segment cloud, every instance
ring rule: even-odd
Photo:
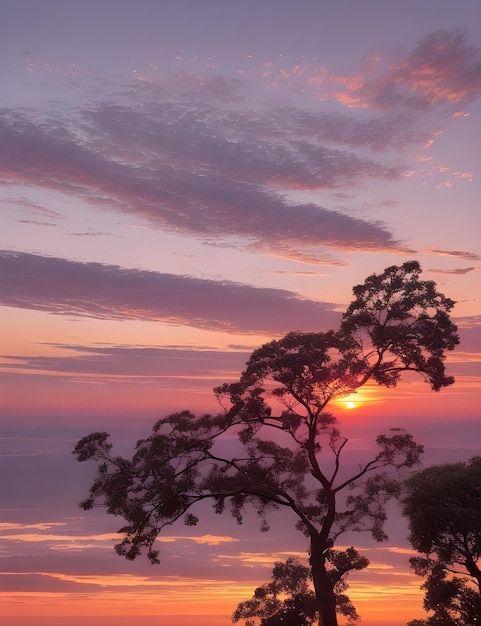
[[[4,200],[9,204],[15,205],[17,207],[21,210],[26,210],[30,214],[48,218],[53,219],[56,221],[64,219],[61,213],[48,209],[38,204],[33,202],[26,198],[20,198],[8,197]]]
[[[111,533],[95,534],[82,536],[71,534],[62,535],[33,533],[25,533],[21,534],[6,534],[2,536],[2,541],[18,541],[30,543],[45,542],[68,542],[67,547],[68,550],[78,548],[85,547],[85,543],[90,544],[98,542],[103,543],[107,542],[111,548],[113,541],[118,541],[119,537],[118,533]],[[162,536],[158,538],[159,542],[171,543],[179,541],[191,541],[197,544],[215,546],[225,543],[232,543],[240,540],[227,536],[220,536],[208,534],[197,536]],[[32,528],[38,528],[41,530],[57,525],[57,526],[66,524],[57,523],[57,524],[42,525],[38,524],[23,525],[21,529]]]
[[[313,202],[299,201],[301,191],[337,193],[364,185],[367,180],[381,183],[400,179],[408,168],[399,161],[400,148],[409,144],[428,145],[439,129],[427,130],[412,112],[446,104],[459,105],[479,96],[481,89],[481,49],[470,43],[463,30],[433,32],[402,58],[385,65],[378,61],[364,69],[365,76],[337,77],[323,70],[323,79],[341,88],[341,93],[323,93],[323,99],[346,99],[363,110],[347,116],[331,110],[314,111],[305,107],[268,105],[252,97],[249,80],[194,75],[145,77],[117,92],[103,92],[87,105],[51,101],[50,109],[3,110],[0,115],[1,167],[3,180],[62,192],[99,207],[139,216],[157,229],[199,239],[213,245],[231,246],[302,262],[343,265],[332,251],[408,252],[384,222],[368,220],[361,214],[347,214],[326,205],[325,196]],[[317,68],[299,68],[291,71],[289,81],[304,81],[304,87],[319,88]],[[456,177],[468,177],[472,174],[457,172]]]
[[[274,274],[284,275],[297,276],[305,276],[314,277],[318,278],[319,276],[326,275],[318,272],[310,271],[298,271],[278,270],[274,270]]]
[[[300,191],[331,191],[363,185],[367,179],[382,181],[401,179],[406,167],[377,157],[377,152],[415,140],[416,134],[406,129],[406,120],[358,120],[331,113],[317,113],[296,107],[262,108],[258,110],[229,108],[219,100],[198,101],[194,86],[180,95],[163,87],[150,86],[148,91],[133,89],[131,95],[115,94],[116,104],[112,99],[75,110],[66,102],[62,109],[45,112],[4,110],[0,117],[1,171],[4,182],[37,186],[65,193],[97,206],[140,216],[158,229],[225,245],[247,248],[308,263],[340,264],[324,250],[372,250],[398,252],[405,249],[383,223],[331,209],[318,203],[293,201],[288,196]]]
[[[36,221],[38,220],[18,220],[19,223],[32,225],[39,226],[55,226],[55,223]]]
[[[31,529],[40,530],[48,530],[51,528],[58,526],[65,526],[65,522],[44,522],[42,523],[25,524],[19,523],[0,523],[0,531],[2,532],[14,530],[33,530]]]
[[[99,231],[95,232],[73,232],[69,234],[76,237],[92,237],[103,236],[101,237],[107,236],[111,236],[111,233]]]
[[[305,330],[317,330],[337,324],[339,317],[333,304],[304,299],[287,290],[254,287],[229,281],[222,282],[143,270],[129,269],[93,262],[80,262],[19,252],[3,251],[0,255],[0,273],[2,277],[0,303],[5,306],[42,311],[56,315],[83,316],[100,319],[162,321],[174,324],[182,324],[210,330],[220,330],[236,333],[250,332],[276,334],[294,329]]]
[[[90,599],[97,599],[96,594],[108,593],[109,600],[119,606],[126,600],[125,593],[129,594],[128,604],[137,593],[143,603],[149,600],[149,593],[155,598],[162,598],[170,608],[169,600],[174,593],[176,598],[182,597],[187,606],[193,602],[211,601],[219,603],[223,598],[232,599],[233,604],[243,596],[248,596],[252,590],[252,579],[244,583],[236,573],[229,579],[221,578],[203,579],[202,566],[199,572],[193,564],[197,577],[191,577],[192,572],[182,572],[177,575],[153,575],[146,571],[143,575],[124,573],[99,575],[94,573],[81,575],[59,572],[8,573],[2,574],[2,590],[6,593],[21,593],[24,598],[28,594],[50,593],[61,594],[70,594],[70,601],[75,601],[75,594],[82,594],[83,602],[87,593]],[[130,621],[137,621],[137,616],[131,616]]]
[[[87,374],[111,379],[122,379],[131,378],[138,384],[159,384],[159,377],[210,380],[231,372],[241,370],[249,355],[247,351],[227,351],[187,348],[116,346],[95,346],[63,345],[59,344],[54,347],[65,351],[65,355],[53,356],[3,356],[6,362],[4,366],[10,369],[20,369],[24,372],[28,371],[60,373],[66,377]]]
[[[219,560],[232,560],[239,563],[253,564],[257,564],[262,566],[272,568],[273,561],[285,561],[289,556],[305,557],[305,553],[294,551],[278,551],[274,552],[240,552],[237,554],[219,554],[218,556]]]
[[[429,36],[401,60],[387,68],[381,78],[334,79],[362,107],[378,107],[383,113],[367,110],[361,115],[344,115],[330,110],[316,111],[296,106],[268,106],[246,99],[246,81],[184,75],[139,81],[121,92],[106,94],[86,107],[53,104],[50,111],[3,111],[0,130],[3,152],[3,180],[41,186],[70,194],[106,209],[113,209],[142,217],[157,229],[193,237],[218,245],[235,246],[308,263],[341,264],[328,252],[354,250],[407,251],[385,224],[335,210],[320,202],[298,202],[296,191],[335,192],[364,185],[366,180],[383,182],[401,179],[408,167],[399,162],[399,149],[409,144],[427,145],[438,130],[425,130],[405,110],[446,101],[467,101],[481,92],[479,76],[480,50],[469,43],[465,34],[459,31],[440,31]]]
[[[59,575],[42,572],[20,573],[3,572],[1,576],[1,584],[3,593],[7,593],[11,594],[18,593],[26,594],[33,593],[51,593],[60,594],[64,593],[87,592],[91,593],[98,590],[99,586],[97,581],[93,582],[85,581],[79,589],[78,585],[78,581],[69,579],[66,575],[60,579]]]
[[[481,260],[481,255],[474,253],[466,251],[460,251],[456,250],[452,251],[437,249],[429,249],[422,252],[429,254],[434,254],[438,255],[464,259],[465,260]]]
[[[459,28],[450,31],[440,30],[433,33],[420,42],[403,63],[391,69],[391,82],[396,85],[407,86],[413,94],[417,95],[416,99],[419,106],[431,106],[443,103],[463,103],[469,101],[481,93],[481,47],[476,47],[468,42],[467,33]]]
[[[456,318],[455,321],[459,328],[460,340],[460,345],[458,350],[453,354],[456,355],[461,350],[463,350],[462,354],[470,361],[474,361],[479,363],[479,357],[475,358],[477,354],[481,354],[481,315],[473,316],[460,318]]]
[[[112,547],[112,542],[119,537],[117,533],[108,533],[86,536],[86,537],[70,535],[70,534],[61,535],[51,534],[49,535],[37,533],[24,533],[22,534],[11,535],[7,534],[2,537],[2,541],[17,541],[29,543],[48,542],[60,542],[65,541],[72,542],[72,548],[75,548],[74,542],[81,543],[88,542],[89,544],[93,542],[108,542],[110,547]]]
[[[426,270],[432,273],[449,274],[459,275],[463,275],[475,270],[481,269],[481,267],[477,266],[472,266],[467,268],[445,269],[437,269],[433,268]]]
[[[334,95],[340,102],[352,107],[366,107],[386,111],[404,108],[415,110],[419,112],[446,105],[456,108],[477,98],[481,92],[481,47],[469,43],[467,33],[461,29],[435,31],[418,43],[416,47],[403,58],[392,62],[384,71],[376,69],[382,75],[370,78],[371,69],[364,75],[333,78],[333,82],[344,87]]]
[[[157,541],[170,543],[172,542],[188,540],[186,541],[192,541],[197,544],[203,545],[204,544],[208,545],[215,546],[219,545],[223,543],[232,543],[237,542],[240,540],[229,536],[220,536],[216,535],[206,534],[207,535],[195,536],[167,536],[159,537]]]

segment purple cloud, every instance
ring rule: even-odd
[[[481,269],[481,267],[477,266],[471,266],[471,267],[451,269],[437,269],[433,268],[426,270],[432,273],[449,274],[459,275],[463,275],[475,270]]]
[[[461,351],[465,354],[472,353],[477,354],[481,354],[481,315],[474,316],[459,318],[456,321],[459,326],[460,344],[458,351]],[[480,362],[478,358],[475,362],[479,365]]]
[[[437,249],[430,249],[425,251],[426,253],[431,254],[435,254],[443,256],[447,256],[467,260],[475,260],[473,261],[481,260],[481,255],[474,253],[466,251],[460,251],[456,250],[452,251]]]
[[[132,377],[137,384],[151,384],[160,385],[159,378],[179,378],[203,380],[203,384],[208,380],[225,376],[231,373],[238,374],[243,368],[250,354],[249,349],[226,351],[181,347],[176,348],[162,347],[98,346],[60,345],[54,347],[67,351],[65,356],[3,356],[6,368],[37,372],[56,372],[64,374],[67,379],[80,374],[87,374],[110,379]]]
[[[419,95],[416,99],[419,105],[430,107],[451,102],[460,103],[468,102],[481,93],[481,47],[473,45],[468,42],[467,33],[461,29],[456,29],[451,31],[440,30],[429,35],[411,52],[404,63],[392,68],[391,80],[393,84],[409,87],[412,92]]]
[[[144,91],[136,89],[133,96],[119,96],[120,104],[100,103],[83,110],[50,111],[47,123],[35,113],[4,111],[0,119],[1,165],[6,178],[71,194],[102,207],[140,215],[158,229],[214,241],[219,245],[236,245],[310,263],[338,264],[323,249],[396,251],[405,250],[385,225],[315,204],[290,201],[286,194],[304,190],[337,190],[362,184],[369,179],[384,181],[400,178],[406,167],[377,159],[376,152],[414,139],[406,135],[405,122],[399,130],[395,120],[349,120],[340,115],[318,114],[292,107],[275,110],[243,111],[226,109],[217,101],[199,102],[190,94],[183,94],[180,101],[171,94],[159,102],[160,94],[138,99]]]
[[[363,81],[345,81],[347,86],[345,92],[337,94],[338,99],[353,106],[369,106],[376,109],[385,110],[405,108],[421,111],[447,105],[451,108],[470,102],[481,94],[481,47],[469,43],[467,33],[461,29],[453,30],[440,30],[432,33],[419,42],[413,50],[403,58],[391,63],[383,77]]]
[[[296,294],[287,290],[259,288],[228,281],[216,281],[149,271],[122,268],[118,266],[89,262],[85,263],[19,252],[3,251],[0,255],[0,273],[2,277],[0,300],[1,305],[41,311],[59,315],[84,316],[100,319],[161,321],[211,330],[220,330],[236,333],[248,332],[278,334],[294,329],[305,330],[318,330],[338,324],[339,314],[334,311],[335,305],[301,298]]]

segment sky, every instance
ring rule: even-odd
[[[0,379],[0,615],[8,626],[55,626],[65,623],[98,626],[183,626],[195,617],[198,626],[227,626],[235,606],[269,578],[273,562],[306,552],[305,539],[294,530],[294,521],[275,517],[269,534],[259,534],[254,514],[240,527],[206,508],[197,528],[173,527],[160,538],[161,565],[121,560],[112,549],[120,523],[100,510],[84,513],[77,505],[86,495],[95,468],[76,464],[70,452],[78,439],[92,430],[110,431],[120,451],[126,451],[160,417],[183,408],[198,413],[219,410],[211,388],[237,378],[253,349],[292,330],[323,331],[336,327],[352,296],[352,287],[383,268],[417,258],[426,278],[457,303],[452,313],[462,341],[445,363],[456,384],[435,394],[417,377],[406,377],[395,390],[369,386],[333,408],[349,441],[349,464],[374,449],[375,436],[392,427],[407,428],[426,448],[424,464],[468,459],[480,449],[481,259],[480,229],[481,5],[478,0],[363,0],[175,0],[82,0],[3,0],[0,28]],[[370,569],[352,575],[350,594],[366,626],[399,626],[423,614],[419,579],[410,573],[406,523],[393,504],[388,525],[389,543],[373,545],[364,535],[345,538],[371,559]]]

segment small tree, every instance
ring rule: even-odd
[[[309,553],[320,626],[337,626],[335,580],[330,572],[329,554],[338,536],[348,531],[369,531],[379,542],[387,538],[383,530],[386,501],[399,492],[398,472],[417,463],[423,447],[415,443],[410,435],[399,431],[377,437],[378,452],[349,476],[342,471],[342,454],[348,442],[337,428],[335,419],[326,409],[331,401],[346,396],[371,380],[389,388],[395,386],[404,370],[420,373],[435,391],[453,382],[453,378],[445,375],[444,354],[458,343],[456,328],[448,316],[454,302],[437,291],[434,282],[420,280],[420,265],[415,260],[371,276],[353,289],[355,298],[344,315],[338,332],[312,333],[293,332],[254,351],[238,382],[221,386],[214,390],[224,410],[220,414],[197,417],[185,410],[157,421],[149,438],[138,441],[132,460],[112,456],[107,433],[92,433],[77,443],[74,452],[80,462],[90,459],[99,462],[98,474],[82,507],[88,509],[99,503],[107,507],[107,513],[123,517],[128,523],[119,530],[124,539],[115,547],[119,554],[134,560],[145,548],[151,562],[159,562],[155,541],[161,530],[182,518],[187,525],[195,525],[198,519],[192,511],[196,504],[209,498],[219,515],[227,508],[240,524],[247,504],[253,506],[260,518],[262,531],[268,530],[267,513],[273,509],[286,508],[297,520],[297,526],[309,539]],[[218,443],[228,432],[239,440],[239,453],[226,457]],[[327,471],[319,457],[330,452],[333,466]],[[346,554],[344,573],[356,567]],[[277,413],[276,404],[283,408]]]
[[[318,619],[318,607],[316,597],[312,587],[311,569],[302,564],[298,558],[291,557],[284,563],[275,563],[272,574],[272,581],[257,588],[252,599],[239,603],[231,621],[237,622],[244,618],[246,626],[254,626],[254,618],[260,619],[260,626],[310,626]],[[327,557],[330,575],[333,581],[338,612],[348,618],[349,623],[353,624],[360,619],[353,604],[345,593],[348,587],[346,580],[347,570],[363,569],[369,565],[369,560],[361,555],[352,547],[345,551],[329,550]]]
[[[432,466],[418,472],[406,481],[406,492],[402,500],[403,512],[409,520],[410,540],[414,548],[424,556],[410,559],[415,573],[426,578],[422,587],[425,591],[424,608],[433,614],[421,623],[430,626],[441,624],[448,626],[473,626],[481,621],[481,570],[478,563],[481,556],[481,457],[474,457],[470,461]]]
[[[274,564],[271,582],[256,588],[253,597],[246,601],[239,603],[232,617],[232,622],[237,622],[242,619],[246,619],[246,626],[253,626],[255,622],[254,618],[260,618],[260,626],[275,626],[285,624],[292,626],[310,626],[317,619],[317,604],[315,595],[310,585],[310,569],[304,565],[297,558],[291,557],[284,563],[278,562]]]

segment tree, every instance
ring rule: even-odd
[[[132,460],[112,455],[107,433],[92,433],[78,442],[74,451],[79,461],[94,460],[99,463],[97,476],[82,507],[89,510],[96,504],[105,506],[108,513],[123,517],[128,523],[120,529],[124,539],[115,547],[119,554],[134,560],[144,549],[152,562],[158,562],[159,554],[154,545],[159,532],[182,518],[187,525],[196,525],[195,505],[205,499],[212,501],[216,514],[228,509],[239,524],[249,504],[259,514],[261,531],[269,530],[266,514],[272,509],[287,509],[297,520],[297,528],[308,537],[311,572],[321,626],[337,626],[335,580],[330,571],[329,553],[338,537],[348,531],[368,531],[379,541],[387,539],[383,529],[386,502],[399,492],[398,472],[417,463],[423,448],[401,429],[377,437],[378,453],[347,476],[341,461],[348,440],[341,436],[334,417],[326,410],[330,402],[351,393],[371,380],[387,387],[395,387],[403,371],[419,372],[435,391],[453,383],[453,378],[445,375],[444,354],[458,343],[456,328],[448,315],[455,303],[436,290],[435,282],[420,280],[420,265],[413,261],[387,268],[382,274],[369,276],[364,283],[353,288],[355,298],[343,316],[338,331],[311,333],[292,332],[253,351],[238,382],[222,385],[214,390],[223,409],[219,414],[196,417],[189,411],[178,412],[157,421],[149,438],[138,441]],[[233,456],[224,456],[219,440],[228,433],[238,438],[240,451]],[[346,554],[340,577],[356,567]],[[332,466],[326,470],[326,454],[330,454]]]
[[[272,573],[272,581],[257,588],[252,598],[239,604],[231,618],[234,623],[246,618],[246,626],[252,626],[254,622],[253,618],[260,618],[260,626],[275,626],[285,624],[292,626],[309,626],[314,623],[317,616],[317,605],[315,595],[310,586],[310,569],[304,565],[297,558],[291,557],[284,563],[280,562],[275,563]]]
[[[481,554],[481,457],[473,457],[470,461],[432,466],[416,473],[406,481],[406,491],[402,499],[403,514],[408,518],[411,545],[424,556],[411,558],[411,564],[416,574],[427,578],[422,586],[425,591],[424,608],[433,614],[421,623],[430,626],[441,624],[447,626],[472,626],[477,623],[481,624],[481,570],[478,564]]]
[[[252,598],[239,604],[231,620],[237,622],[246,618],[246,626],[253,626],[254,622],[252,618],[260,618],[260,626],[311,626],[318,617],[318,609],[316,596],[312,588],[312,581],[310,569],[301,563],[298,558],[290,557],[285,563],[279,562],[274,564],[271,582],[256,589]],[[345,579],[345,564],[347,559],[350,565],[350,569],[364,569],[370,562],[352,547],[345,551],[329,550],[327,557],[330,564],[329,570],[333,581],[338,612],[348,618],[349,623],[352,624],[359,620],[357,611],[345,592],[348,586]]]

